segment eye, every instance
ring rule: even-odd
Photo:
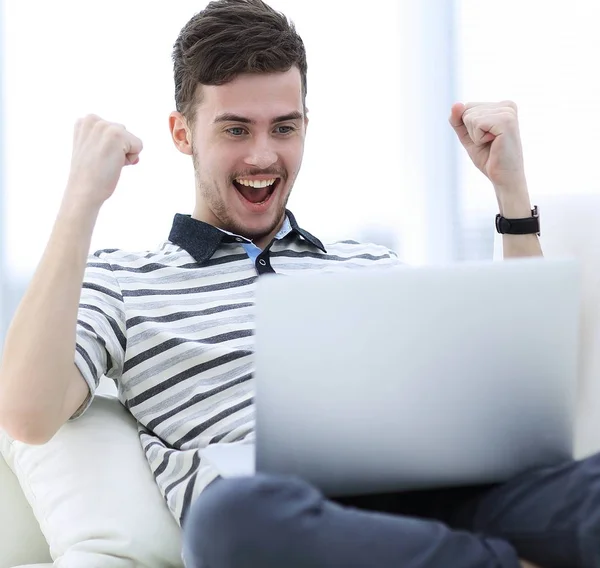
[[[243,135],[246,131],[244,128],[240,127],[231,127],[226,130],[226,132],[234,137],[239,137]]]
[[[296,130],[297,129],[293,126],[289,125],[284,125],[280,126],[277,126],[275,130],[277,134],[279,134],[284,135],[289,134]]]

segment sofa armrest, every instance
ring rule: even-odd
[[[48,545],[40,530],[39,526],[15,476],[0,454],[0,568],[11,568],[22,564],[51,562]],[[8,442],[5,434],[0,432],[0,444]]]

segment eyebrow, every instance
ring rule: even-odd
[[[223,113],[214,118],[214,123],[231,122],[235,122],[247,124],[255,124],[255,121],[246,117],[232,113]],[[276,117],[271,120],[271,124],[282,122],[303,119],[303,115],[300,111],[295,111],[287,114]]]

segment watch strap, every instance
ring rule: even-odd
[[[495,223],[497,232],[501,234],[521,235],[532,234],[540,235],[540,220],[537,205],[531,212],[531,217],[516,219],[508,219],[499,214],[496,217]]]

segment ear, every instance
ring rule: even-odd
[[[304,115],[304,122],[305,130],[307,129],[309,121],[308,112],[308,108],[306,108]]]
[[[173,141],[177,149],[184,154],[188,155],[192,155],[192,134],[186,119],[180,112],[174,111],[169,116],[169,127]]]

